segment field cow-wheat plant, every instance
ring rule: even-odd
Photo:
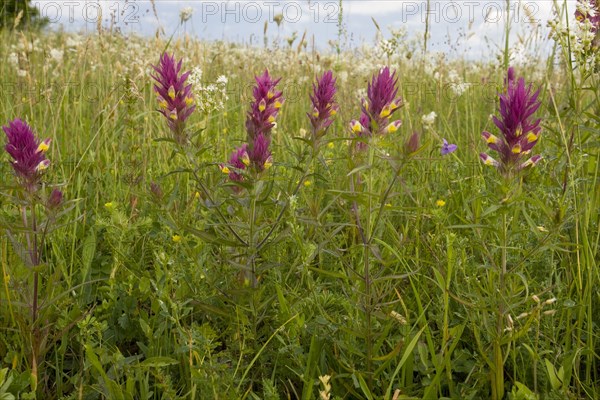
[[[334,41],[322,41],[310,30],[288,36],[282,14],[253,27],[254,42],[202,39],[198,15],[171,2],[176,21],[149,35],[129,34],[105,17],[85,33],[45,26],[43,16],[25,8],[7,9],[0,27],[0,317],[0,399],[84,400],[233,399],[466,399],[555,400],[600,398],[600,4],[599,0],[553,1],[550,19],[525,22],[525,34],[514,35],[514,20],[506,16],[520,7],[519,1],[497,1],[505,12],[498,43],[487,43],[485,60],[465,51],[470,33],[435,44],[430,37],[442,28],[426,17],[416,33],[382,26],[373,15],[360,22],[377,33],[363,43],[353,38],[343,12],[357,3],[333,1],[340,10]],[[149,2],[148,20],[161,20],[158,0]]]

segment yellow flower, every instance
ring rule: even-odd
[[[444,207],[446,204],[447,203],[443,200],[440,199],[436,201],[436,206],[440,207]]]
[[[307,180],[303,182],[303,185],[306,187],[308,187],[312,185],[312,182],[309,180]]]
[[[391,105],[386,105],[382,110],[380,113],[380,118],[385,118],[389,116],[391,114],[392,110],[390,106]]]
[[[181,242],[182,238],[180,235],[174,235],[173,234],[172,239],[174,243],[178,243]]]
[[[40,143],[37,149],[37,152],[45,152],[49,149],[50,139],[46,139]]]
[[[329,142],[327,145],[327,146],[329,149],[333,149],[335,147],[333,142]]]
[[[111,210],[115,208],[115,206],[113,202],[108,202],[104,204],[104,206],[106,209]]]
[[[258,108],[260,112],[263,112],[266,108],[266,101],[264,99],[260,99],[262,100],[259,102]]]
[[[538,138],[538,137],[535,133],[531,132],[527,135],[527,139],[528,143],[531,143],[537,140]]]
[[[194,199],[199,199],[200,197],[200,193],[196,191],[194,197],[196,198]]]

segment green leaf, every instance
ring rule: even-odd
[[[373,396],[367,384],[362,375],[361,373],[357,374],[356,375],[358,379],[361,390],[368,400],[372,400]]]
[[[547,359],[544,359],[546,366],[549,378],[551,385],[554,390],[559,390],[562,386],[563,383],[553,364]]]
[[[427,326],[426,324],[413,338],[406,348],[403,355],[394,372],[389,381],[390,382],[387,389],[385,397],[386,400],[390,399],[391,394],[394,383],[395,378],[407,360],[410,355],[413,351],[414,347],[416,346],[421,335]]]

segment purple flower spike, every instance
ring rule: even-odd
[[[359,131],[352,128],[353,133],[360,137],[369,137],[382,134],[395,132],[401,125],[401,120],[391,122],[391,119],[396,110],[403,106],[402,98],[397,97],[398,90],[396,87],[397,83],[396,72],[390,73],[389,67],[385,67],[376,75],[368,85],[367,92],[367,98],[362,100],[360,123],[364,129]],[[360,151],[367,147],[362,143],[358,143],[357,147]]]
[[[313,128],[313,139],[315,140],[324,136],[328,128],[333,122],[333,118],[337,113],[340,107],[335,103],[336,85],[336,81],[333,77],[332,71],[326,71],[322,76],[313,86],[313,94],[309,96],[313,107],[312,112],[307,113]]]
[[[377,76],[374,76],[368,86],[367,92],[368,102],[363,102],[363,112],[369,116],[372,122],[374,122],[380,130],[384,129],[388,124],[392,114],[403,105],[401,97],[396,97],[398,91],[396,87],[397,83],[397,79],[395,76],[396,72],[390,73],[389,67],[384,67]],[[380,132],[372,132],[375,133],[382,133]]]
[[[541,105],[538,100],[539,90],[533,93],[531,85],[526,87],[524,78],[516,79],[513,67],[508,69],[506,81],[506,91],[499,95],[500,101],[500,118],[494,116],[493,120],[501,134],[500,138],[486,131],[482,132],[482,136],[490,149],[498,153],[500,158],[498,162],[489,157],[481,157],[485,164],[498,167],[505,176],[509,176],[515,168],[519,170],[528,166],[535,166],[542,156],[535,156],[527,161],[523,161],[524,156],[529,155],[539,139],[541,131],[540,119],[532,119],[533,115]]]
[[[247,115],[246,124],[247,133],[249,138],[249,142],[252,142],[261,132],[265,137],[269,138],[277,116],[284,102],[281,91],[276,90],[276,86],[281,79],[272,80],[267,70],[260,76],[255,78],[257,84],[253,90],[253,94],[254,100],[251,105],[251,108]]]
[[[443,156],[452,153],[457,150],[457,145],[455,144],[449,144],[445,138],[443,140],[443,144],[441,150],[441,155]]]
[[[13,159],[11,163],[16,174],[26,189],[31,192],[35,190],[41,178],[41,172],[50,165],[50,161],[46,159],[45,154],[49,147],[50,141],[49,139],[40,142],[35,136],[31,128],[23,121],[17,118],[6,126],[2,126],[8,140],[5,149]]]
[[[284,102],[281,92],[276,90],[276,86],[281,79],[272,80],[267,70],[263,75],[255,78],[257,84],[254,88],[253,93],[254,100],[247,115],[246,123],[247,135],[247,142],[233,153],[227,165],[221,165],[221,170],[228,175],[230,180],[240,182],[245,178],[239,171],[249,169],[257,173],[261,173],[272,165],[273,161],[269,148],[271,141],[271,130],[274,125],[276,117]]]
[[[195,109],[194,100],[192,92],[192,85],[186,85],[185,83],[191,71],[180,74],[182,66],[182,59],[177,63],[174,56],[170,56],[164,52],[157,66],[152,66],[157,73],[151,77],[157,82],[154,86],[154,90],[156,94],[159,105],[159,112],[164,115],[173,134],[175,139],[181,144],[186,144],[185,126],[185,122]]]

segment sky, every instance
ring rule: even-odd
[[[267,25],[267,36],[269,43],[278,40],[283,43],[296,32],[296,45],[306,31],[308,42],[323,50],[339,39],[343,46],[350,47],[375,43],[378,26],[383,37],[390,39],[392,30],[403,28],[413,37],[423,37],[427,12],[427,0],[317,0],[263,0],[232,1],[208,0],[155,0],[154,4],[149,0],[31,0],[49,20],[51,27],[76,32],[94,32],[100,17],[104,26],[110,26],[111,21],[125,33],[135,33],[139,35],[154,35],[161,28],[167,36],[189,34],[205,40],[224,40],[261,46],[264,40],[265,21]],[[485,58],[491,49],[504,47],[504,28],[507,15],[511,22],[511,43],[531,37],[534,27],[539,26],[538,37],[548,37],[547,20],[552,17],[553,0],[511,0],[508,12],[505,0],[430,0],[430,37],[428,46],[430,50],[476,58]],[[193,12],[185,23],[181,23],[181,11],[188,8]],[[575,0],[568,0],[569,14],[574,10]],[[343,28],[341,36],[339,26],[341,19]]]

